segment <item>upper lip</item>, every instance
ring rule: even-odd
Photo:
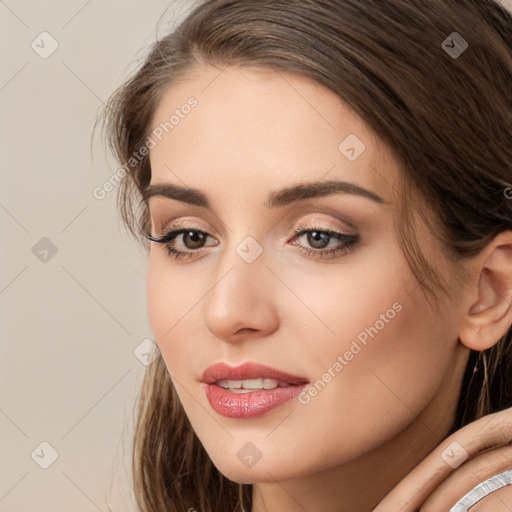
[[[253,362],[247,362],[233,368],[225,363],[217,363],[210,366],[204,371],[201,377],[202,382],[208,384],[212,384],[219,380],[241,380],[263,378],[274,379],[284,383],[295,384],[299,384],[308,383],[309,381],[302,377],[296,376],[262,364]]]

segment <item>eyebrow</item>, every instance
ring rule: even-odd
[[[324,181],[309,182],[297,184],[273,191],[268,196],[264,205],[270,208],[281,207],[297,201],[305,200],[310,198],[327,196],[335,194],[348,194],[363,197],[371,200],[380,204],[387,203],[381,197],[374,192],[349,182],[334,180]],[[212,210],[211,202],[208,195],[197,189],[185,187],[178,185],[168,183],[149,185],[143,192],[143,197],[141,201],[147,204],[150,198],[156,196],[161,196]]]

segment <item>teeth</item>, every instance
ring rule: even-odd
[[[250,390],[259,389],[274,389],[278,387],[287,387],[291,385],[291,384],[279,381],[275,379],[265,378],[258,378],[256,379],[234,380],[219,380],[216,382],[219,386],[223,388],[232,390],[245,389],[252,389]]]
[[[240,383],[240,387],[244,388],[245,389],[262,389],[264,388],[263,383],[263,379],[259,378],[261,379],[247,379],[240,381],[232,381],[230,382]]]
[[[278,381],[274,379],[263,379],[263,385],[264,389],[272,389],[279,386],[279,381]]]

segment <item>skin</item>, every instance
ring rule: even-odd
[[[437,447],[387,495],[373,512],[392,512],[398,510],[402,512],[437,512],[447,510],[466,494],[481,482],[512,467],[512,407],[496,413],[487,415],[467,425],[450,436]],[[506,486],[489,494],[471,507],[470,512],[509,512],[512,508],[512,486]],[[452,448],[456,442],[459,447],[456,463],[447,464],[447,455],[456,453]]]
[[[192,427],[217,468],[232,481],[253,484],[253,511],[364,512],[371,510],[439,444],[453,422],[459,390],[470,347],[495,343],[512,322],[510,309],[503,308],[503,296],[512,296],[511,271],[504,258],[496,257],[499,280],[480,280],[485,263],[510,240],[510,236],[469,262],[470,281],[463,283],[454,276],[432,229],[417,218],[417,233],[424,252],[448,281],[453,301],[439,294],[437,309],[422,291],[398,244],[396,212],[398,165],[391,151],[337,95],[304,77],[254,68],[199,68],[186,79],[169,87],[159,102],[152,121],[153,130],[193,95],[199,104],[150,151],[151,184],[173,183],[199,189],[210,196],[213,211],[164,197],[150,198],[151,235],[158,236],[176,220],[209,235],[199,250],[182,234],[175,239],[175,248],[197,254],[176,261],[161,244],[151,243],[147,279],[147,304],[150,324],[166,365]],[[396,302],[403,307],[306,406],[295,399],[254,419],[228,419],[211,409],[199,378],[208,365],[221,361],[234,365],[253,360],[317,382],[365,328],[372,326]],[[272,209],[263,204],[270,191],[301,182],[341,179],[378,194],[385,201],[381,204],[364,197],[344,193],[314,198]],[[305,255],[296,246],[314,249],[306,236],[292,234],[299,224],[360,236],[359,241],[341,255],[328,259]],[[350,134],[355,134],[367,147],[355,161],[349,161],[337,147]],[[249,235],[257,241],[263,253],[249,265],[235,250]],[[236,455],[248,441],[256,446],[262,457],[253,467],[246,467]],[[406,484],[399,492],[402,497],[419,491]],[[326,250],[342,245],[332,237]],[[499,293],[491,292],[499,281]]]

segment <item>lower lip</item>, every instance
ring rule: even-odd
[[[204,384],[207,397],[213,409],[218,413],[226,417],[233,418],[244,419],[256,417],[264,414],[288,401],[293,399],[300,394],[307,384],[293,385],[271,389],[264,389],[252,391],[245,393],[234,393],[215,384]]]

